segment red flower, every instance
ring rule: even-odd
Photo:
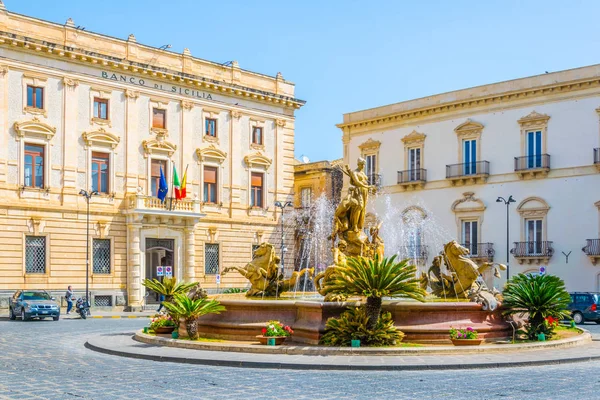
[[[263,335],[267,333],[267,329],[266,328],[262,328],[262,333]]]

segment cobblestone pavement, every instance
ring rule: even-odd
[[[528,367],[476,370],[411,372],[313,371],[272,370],[219,367],[166,363],[124,358],[96,353],[83,347],[87,336],[102,333],[112,333],[118,335],[138,329],[148,322],[144,319],[115,319],[43,321],[20,322],[0,319],[0,399],[162,399],[170,397],[181,399],[230,399],[234,398],[273,399],[289,398],[306,399],[479,399],[571,399],[575,396],[586,398],[598,398],[597,391],[600,384],[600,378],[591,372],[600,369],[600,361],[541,367]],[[586,327],[600,340],[600,326],[586,323]]]

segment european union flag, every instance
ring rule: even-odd
[[[168,185],[161,166],[160,169],[160,178],[158,191],[157,195],[158,199],[162,202],[164,202],[168,192]]]

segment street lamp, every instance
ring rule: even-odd
[[[89,206],[90,204],[90,200],[92,196],[98,195],[98,191],[93,191],[89,192],[83,189],[78,193],[86,198],[87,208],[86,233],[86,292],[85,290],[86,296],[86,304],[88,308],[89,313],[90,302],[89,281],[89,245],[90,247],[89,238],[89,224],[90,210]]]
[[[284,242],[285,238],[284,233],[284,211],[285,207],[289,207],[293,204],[289,201],[284,202],[284,203],[277,201],[274,204],[276,207],[281,209],[281,266],[282,274],[284,271],[284,262],[285,256],[284,252],[285,252]]]
[[[496,201],[496,202],[500,203],[504,203],[506,206],[506,230],[507,228],[506,235],[506,256],[507,276],[507,280],[508,280],[510,276],[509,269],[509,207],[510,203],[512,203],[516,202],[513,198],[511,194],[508,198],[509,199],[505,199],[502,197],[498,197]]]

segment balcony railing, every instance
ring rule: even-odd
[[[428,256],[428,245],[410,245],[406,246],[400,246],[400,256],[402,259],[421,260],[426,260]]]
[[[133,195],[129,197],[129,209],[144,210],[169,211],[173,212],[196,213],[200,213],[200,202],[197,200],[179,200],[168,198],[163,202],[162,202],[156,197],[141,195]]]
[[[493,261],[493,257],[495,253],[493,247],[493,243],[464,243],[460,245],[470,250],[467,257],[471,258],[475,258],[488,259],[489,261]]]
[[[381,175],[379,174],[370,174],[366,176],[368,177],[368,184],[375,187],[380,188],[381,186]]]
[[[587,245],[581,249],[583,250],[586,255],[591,256],[600,256],[600,239],[586,239]]]
[[[555,251],[552,247],[552,241],[527,241],[525,242],[514,242],[514,246],[510,252],[516,257],[520,257],[524,258],[529,257],[551,257]]]
[[[472,175],[489,175],[489,161],[476,161],[478,162],[464,163],[458,164],[446,165],[446,178],[451,178],[468,177]]]
[[[594,164],[596,165],[600,165],[600,148],[595,148],[593,149],[594,157]]]
[[[411,169],[413,170],[398,171],[398,184],[401,184],[417,182],[423,182],[427,180],[427,173],[426,169]]]
[[[550,169],[550,154],[541,154],[539,155],[528,156],[516,157],[514,159],[515,166],[515,171],[524,171],[536,169]]]

